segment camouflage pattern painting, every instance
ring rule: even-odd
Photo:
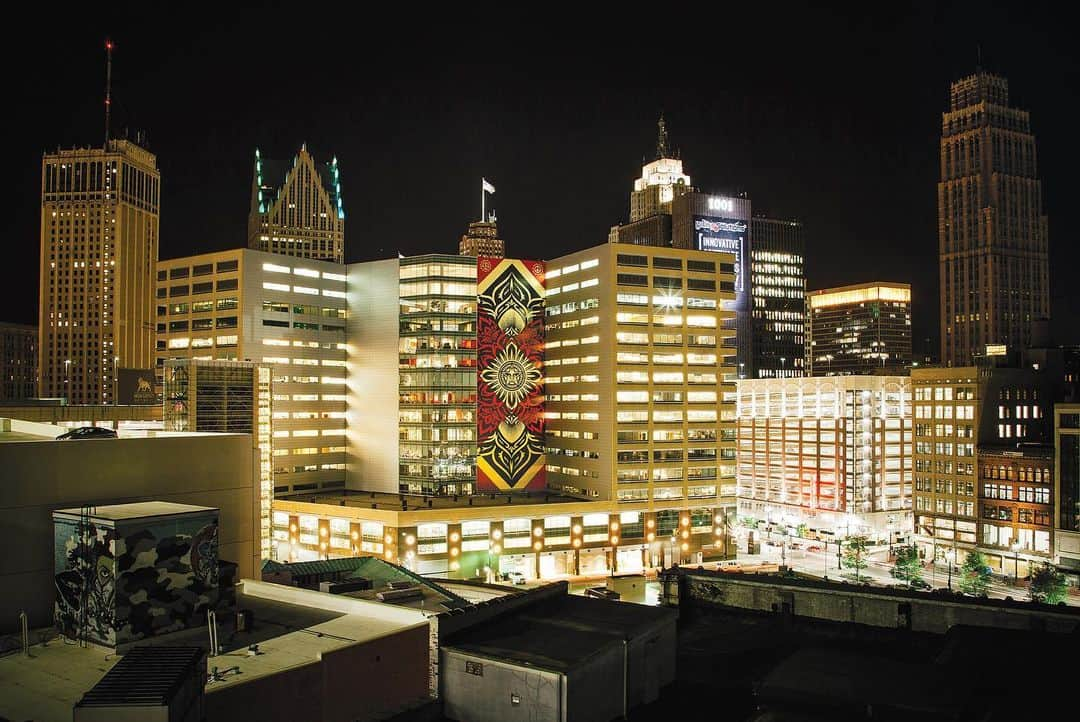
[[[92,519],[88,526],[87,543],[80,543],[82,528],[77,520],[57,519],[55,525],[57,566],[55,573],[56,594],[55,617],[59,631],[69,637],[77,637],[79,626],[84,623],[90,641],[111,647],[201,624],[206,610],[218,605],[218,514],[216,510],[207,514],[165,520],[143,519],[116,522],[115,528],[105,528],[113,522]]]

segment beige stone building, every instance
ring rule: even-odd
[[[110,140],[104,148],[59,150],[42,158],[39,317],[39,396],[65,397],[73,404],[116,404],[119,368],[151,369],[154,356],[153,298],[155,265],[158,260],[160,176],[154,155],[127,140]]]

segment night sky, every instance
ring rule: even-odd
[[[186,16],[155,17],[144,4],[74,18],[66,13],[21,21],[6,40],[9,84],[6,258],[0,276],[8,301],[3,320],[36,323],[41,152],[63,146],[101,144],[103,133],[104,37],[114,39],[114,135],[145,130],[163,178],[160,256],[164,258],[244,246],[254,148],[266,157],[289,159],[305,140],[317,161],[339,158],[346,214],[346,256],[354,261],[433,251],[454,252],[467,223],[478,218],[481,175],[498,187],[492,202],[510,255],[546,258],[605,242],[610,225],[628,220],[631,184],[655,146],[656,119],[661,110],[694,184],[706,192],[749,192],[755,212],[800,219],[806,226],[808,288],[880,279],[913,283],[915,351],[938,341],[937,195],[940,124],[950,81],[975,71],[980,46],[983,67],[1008,77],[1013,103],[1031,111],[1050,232],[1052,305],[1059,342],[1080,343],[1080,285],[1072,279],[1078,256],[1067,221],[1080,152],[1077,139],[1078,53],[1072,26],[1046,8],[1014,7],[863,4],[867,17],[771,5],[709,17],[680,6],[669,19],[627,8],[619,20],[593,25],[551,9],[548,16],[487,23],[476,17],[418,25],[422,11],[392,21],[339,14],[329,6],[296,4],[250,10],[184,8]]]

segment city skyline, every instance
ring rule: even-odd
[[[284,113],[262,113],[258,77],[247,69],[252,45],[270,30],[257,18],[226,13],[215,31],[180,23],[165,29],[165,53],[130,20],[96,16],[63,36],[63,51],[44,58],[42,77],[62,77],[71,94],[60,100],[24,77],[14,91],[44,117],[20,116],[22,141],[9,197],[26,199],[43,151],[99,143],[104,57],[100,42],[107,34],[115,40],[113,135],[147,131],[163,177],[161,258],[243,247],[252,154],[257,147],[270,157],[288,157],[305,141],[317,158],[338,156],[350,179],[343,189],[351,218],[344,256],[348,262],[453,250],[465,223],[476,219],[475,178],[489,177],[501,190],[493,200],[503,236],[517,257],[551,257],[602,242],[609,226],[629,220],[625,189],[654,148],[656,117],[664,112],[673,149],[678,149],[696,186],[707,192],[749,192],[756,212],[800,220],[806,228],[808,289],[879,279],[912,282],[915,350],[938,347],[935,188],[938,178],[940,118],[952,82],[982,67],[1007,77],[1018,103],[1032,112],[1051,234],[1065,216],[1072,146],[1065,114],[1051,111],[1076,104],[1066,79],[1075,62],[1056,31],[1037,34],[1039,12],[996,30],[992,17],[971,23],[959,9],[913,10],[884,29],[872,17],[857,22],[817,15],[777,22],[776,42],[790,41],[786,53],[762,58],[748,37],[731,39],[731,66],[718,74],[704,64],[705,50],[687,47],[686,71],[673,77],[660,66],[626,77],[618,54],[587,58],[599,45],[572,52],[549,69],[523,52],[502,54],[497,40],[489,55],[450,47],[421,29],[406,42],[403,52],[390,61],[376,48],[324,50],[340,67],[364,69],[364,82],[347,75],[315,78],[308,100]],[[1075,341],[1078,322],[1065,317],[1077,294],[1057,274],[1072,261],[1073,250],[1064,242],[1051,244],[1051,304],[1061,341]],[[33,295],[32,279],[18,272],[20,262],[33,263],[32,251],[19,248],[2,281]],[[36,213],[17,211],[10,230],[18,237],[36,237]],[[814,41],[802,39],[800,20],[812,21],[824,33]],[[19,308],[6,321],[31,322],[33,310]],[[910,39],[918,27],[933,29],[917,42]],[[869,238],[876,245],[873,257],[861,254]],[[764,17],[746,15],[746,24],[766,22]],[[567,80],[561,71],[571,66],[579,72]]]

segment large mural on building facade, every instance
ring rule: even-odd
[[[477,261],[478,283],[478,379],[478,430],[477,491],[524,491],[545,488],[543,365],[544,347],[545,266],[543,262],[480,257]]]
[[[55,623],[60,632],[70,638],[80,638],[79,629],[84,626],[87,640],[110,647],[182,629],[201,623],[201,615],[219,603],[218,519],[216,510],[211,514],[168,520],[140,519],[129,523],[95,519],[57,518],[54,523],[56,600]]]

